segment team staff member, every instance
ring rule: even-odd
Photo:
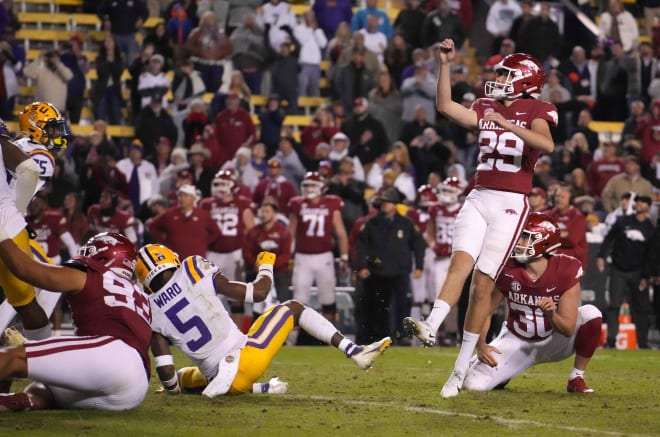
[[[357,343],[372,342],[389,334],[389,311],[390,301],[394,293],[400,293],[401,298],[405,298],[410,288],[410,273],[412,269],[412,254],[415,260],[415,266],[424,266],[425,242],[410,219],[399,214],[396,210],[400,197],[396,189],[387,189],[380,195],[380,212],[366,222],[358,237],[356,253],[357,276],[363,281],[364,291],[361,302],[356,305],[369,310],[364,313],[364,321],[358,328]],[[420,278],[423,271],[417,267],[413,277]]]
[[[651,309],[647,280],[642,278],[642,271],[649,253],[654,227],[648,217],[651,203],[651,198],[647,196],[636,196],[635,201],[636,214],[620,216],[605,237],[598,254],[597,267],[600,272],[604,271],[606,259],[608,255],[612,258],[610,269],[609,303],[607,309],[607,347],[614,347],[616,338],[619,328],[618,317],[624,295],[630,305],[632,317],[636,327],[637,342],[640,348],[648,348],[648,315]]]

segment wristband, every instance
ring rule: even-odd
[[[348,254],[341,254],[340,256],[340,260],[343,261],[348,261],[349,259],[349,258]]]
[[[177,374],[175,373],[173,377],[166,381],[161,380],[161,382],[166,390],[167,390],[169,394],[178,394],[180,393],[180,389]]]
[[[273,265],[269,264],[263,264],[259,266],[259,270],[256,279],[257,280],[262,277],[268,277],[272,282],[273,280]]]
[[[156,368],[168,365],[174,365],[173,359],[173,355],[161,355],[156,357],[155,356],[154,361]]]
[[[253,303],[254,301],[254,287],[253,283],[247,283],[246,286],[244,302],[247,303]]]

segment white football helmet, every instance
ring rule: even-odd
[[[307,199],[314,199],[319,197],[322,195],[325,184],[323,177],[317,172],[307,172],[301,184],[301,191],[303,196]]]

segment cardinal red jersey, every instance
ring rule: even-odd
[[[480,151],[477,163],[476,182],[476,187],[527,194],[531,192],[533,171],[540,151],[527,146],[523,140],[512,132],[501,127],[493,121],[486,121],[482,118],[493,111],[502,114],[506,120],[518,126],[531,129],[532,121],[538,118],[546,120],[551,126],[556,126],[558,117],[556,106],[550,103],[533,99],[517,99],[507,108],[501,101],[487,98],[482,98],[474,101],[471,108],[477,113],[479,130],[479,140]]]
[[[39,219],[28,217],[28,223],[32,228],[36,235],[35,239],[44,250],[49,257],[54,257],[59,255],[61,245],[60,240],[60,235],[67,230],[68,224],[67,220],[59,210],[46,210]]]
[[[406,215],[416,226],[420,233],[424,234],[428,225],[429,215],[428,213],[421,210],[415,208],[409,207],[406,211]]]
[[[341,211],[343,207],[343,202],[341,198],[333,195],[322,195],[315,203],[301,196],[297,196],[291,199],[289,203],[290,214],[295,215],[298,220],[296,235],[296,252],[307,254],[317,254],[332,251],[333,243],[333,219],[334,211]]]
[[[152,331],[150,326],[151,320],[151,311],[147,296],[131,281],[118,275],[100,263],[85,257],[76,256],[66,263],[70,267],[86,269],[87,275],[86,283],[79,293],[69,293],[65,295],[70,308],[76,331],[75,335],[84,336],[110,336],[120,339],[138,351],[141,356],[148,374],[150,374],[149,350]]]
[[[537,341],[546,338],[552,334],[553,330],[550,320],[538,306],[542,297],[551,297],[556,304],[559,300],[562,294],[578,283],[583,275],[583,271],[580,261],[570,256],[559,254],[550,257],[546,271],[534,282],[527,272],[524,265],[510,259],[505,266],[496,284],[499,291],[506,297],[508,308],[507,328],[518,337],[527,341]]]
[[[209,248],[212,251],[220,253],[229,253],[242,248],[242,239],[245,234],[245,227],[243,221],[243,214],[245,210],[250,208],[251,199],[239,196],[235,196],[228,202],[213,196],[202,200],[199,206],[203,209],[208,211],[217,224],[221,235]]]
[[[291,235],[287,226],[277,220],[270,229],[267,229],[263,223],[255,226],[249,230],[244,240],[243,254],[246,265],[254,265],[257,256],[260,251],[268,251],[277,254],[276,262],[274,266],[274,271],[284,271],[288,269],[288,264],[291,258]]]
[[[123,234],[125,233],[124,229],[133,226],[134,218],[127,212],[120,210],[115,210],[114,214],[110,216],[102,216],[99,204],[95,204],[89,207],[87,214],[89,225],[89,229],[95,233],[108,232],[115,232]]]
[[[289,202],[296,194],[296,189],[294,185],[283,176],[279,176],[276,180],[268,177],[263,179],[258,183],[253,192],[252,199],[255,205],[260,206],[265,197],[272,197],[277,200],[280,213],[286,216],[290,214],[289,207]]]
[[[435,237],[433,249],[437,257],[447,257],[451,255],[453,239],[454,223],[461,207],[457,204],[452,210],[443,205],[434,205],[429,208],[429,216],[435,227]]]
[[[589,167],[587,176],[590,189],[593,194],[600,196],[607,182],[614,176],[618,174],[623,173],[625,169],[625,165],[623,160],[617,158],[613,160],[600,159],[592,162]]]

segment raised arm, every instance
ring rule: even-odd
[[[467,108],[451,99],[451,85],[450,72],[451,64],[456,54],[453,40],[446,39],[440,43],[441,56],[440,54],[440,65],[437,82],[436,91],[436,106],[437,110],[454,122],[468,129],[477,129],[478,118],[476,112]]]
[[[256,264],[258,271],[257,275],[254,281],[248,283],[237,281],[230,281],[220,273],[216,273],[213,280],[215,291],[229,298],[243,302],[251,303],[264,301],[270,290],[273,280],[273,269],[276,259],[276,254],[269,252],[260,252],[257,257]]]

